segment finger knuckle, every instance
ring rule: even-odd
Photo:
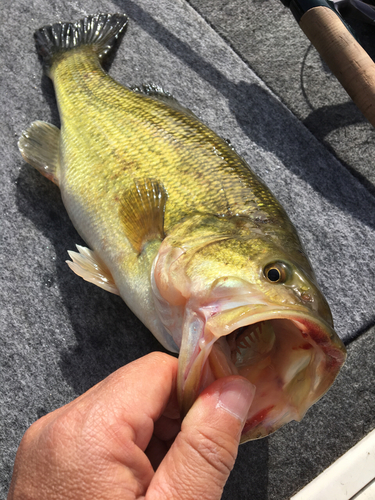
[[[45,431],[45,428],[47,424],[47,418],[48,417],[44,416],[31,424],[29,428],[25,432],[23,436],[19,446],[19,450],[22,451],[27,450],[33,446],[34,442],[40,439],[40,436],[44,435]]]
[[[187,437],[188,444],[195,452],[199,454],[202,459],[221,475],[228,476],[232,469],[236,458],[238,445],[231,437],[226,434],[217,431],[209,430],[197,430],[194,434]]]

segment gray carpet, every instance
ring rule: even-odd
[[[262,2],[179,0],[122,0],[51,2],[44,0],[6,0],[0,4],[0,55],[1,59],[0,92],[2,159],[0,173],[1,212],[0,407],[0,497],[5,499],[16,449],[25,429],[40,416],[68,402],[120,366],[161,347],[119,298],[77,278],[66,266],[67,251],[82,242],[69,221],[57,188],[24,162],[17,149],[18,135],[37,118],[60,125],[52,85],[42,72],[31,36],[37,27],[59,21],[76,20],[89,13],[125,11],[130,18],[129,26],[109,73],[126,86],[151,82],[161,85],[223,137],[229,138],[235,147],[278,197],[297,227],[315,269],[320,284],[330,304],[338,333],[348,344],[349,358],[335,385],[324,398],[313,407],[302,422],[290,424],[267,439],[243,445],[223,497],[227,499],[282,500],[290,497],[375,426],[374,369],[371,356],[374,349],[375,243],[374,131],[350,102],[299,29],[289,11],[276,1]],[[369,28],[360,26],[366,43],[375,35]]]

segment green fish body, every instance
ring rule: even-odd
[[[244,429],[243,441],[267,435],[289,420],[301,418],[305,412],[331,385],[345,358],[345,349],[333,329],[329,308],[316,283],[314,275],[294,228],[279,203],[233,148],[167,94],[152,86],[133,91],[114,81],[101,67],[101,60],[123,33],[127,20],[123,14],[90,16],[75,24],[64,23],[45,27],[36,32],[35,37],[47,73],[54,83],[61,121],[61,130],[45,122],[36,122],[20,137],[19,146],[25,159],[59,186],[64,204],[74,225],[90,249],[78,247],[79,252],[70,252],[69,266],[83,278],[119,295],[168,350],[180,350],[178,390],[183,414],[187,411],[201,390],[217,377],[240,373],[257,386],[256,397]]]

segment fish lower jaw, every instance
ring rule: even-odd
[[[285,318],[285,312],[279,317],[274,312],[269,320],[266,316],[255,322],[238,328],[229,334],[211,342],[209,355],[201,373],[200,381],[197,388],[199,393],[214,380],[228,375],[241,375],[248,379],[256,388],[255,398],[249,412],[242,434],[242,442],[266,436],[291,420],[301,420],[308,408],[324,394],[333,382],[345,358],[345,350],[339,341],[330,339],[329,327],[299,313],[291,313]],[[204,350],[204,341],[200,347]]]

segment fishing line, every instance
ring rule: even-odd
[[[315,109],[311,103],[308,97],[307,93],[305,89],[304,78],[304,72],[306,64],[306,61],[309,54],[313,45],[310,43],[304,55],[301,66],[300,77],[300,81],[302,93],[305,100],[305,101],[313,112]]]

